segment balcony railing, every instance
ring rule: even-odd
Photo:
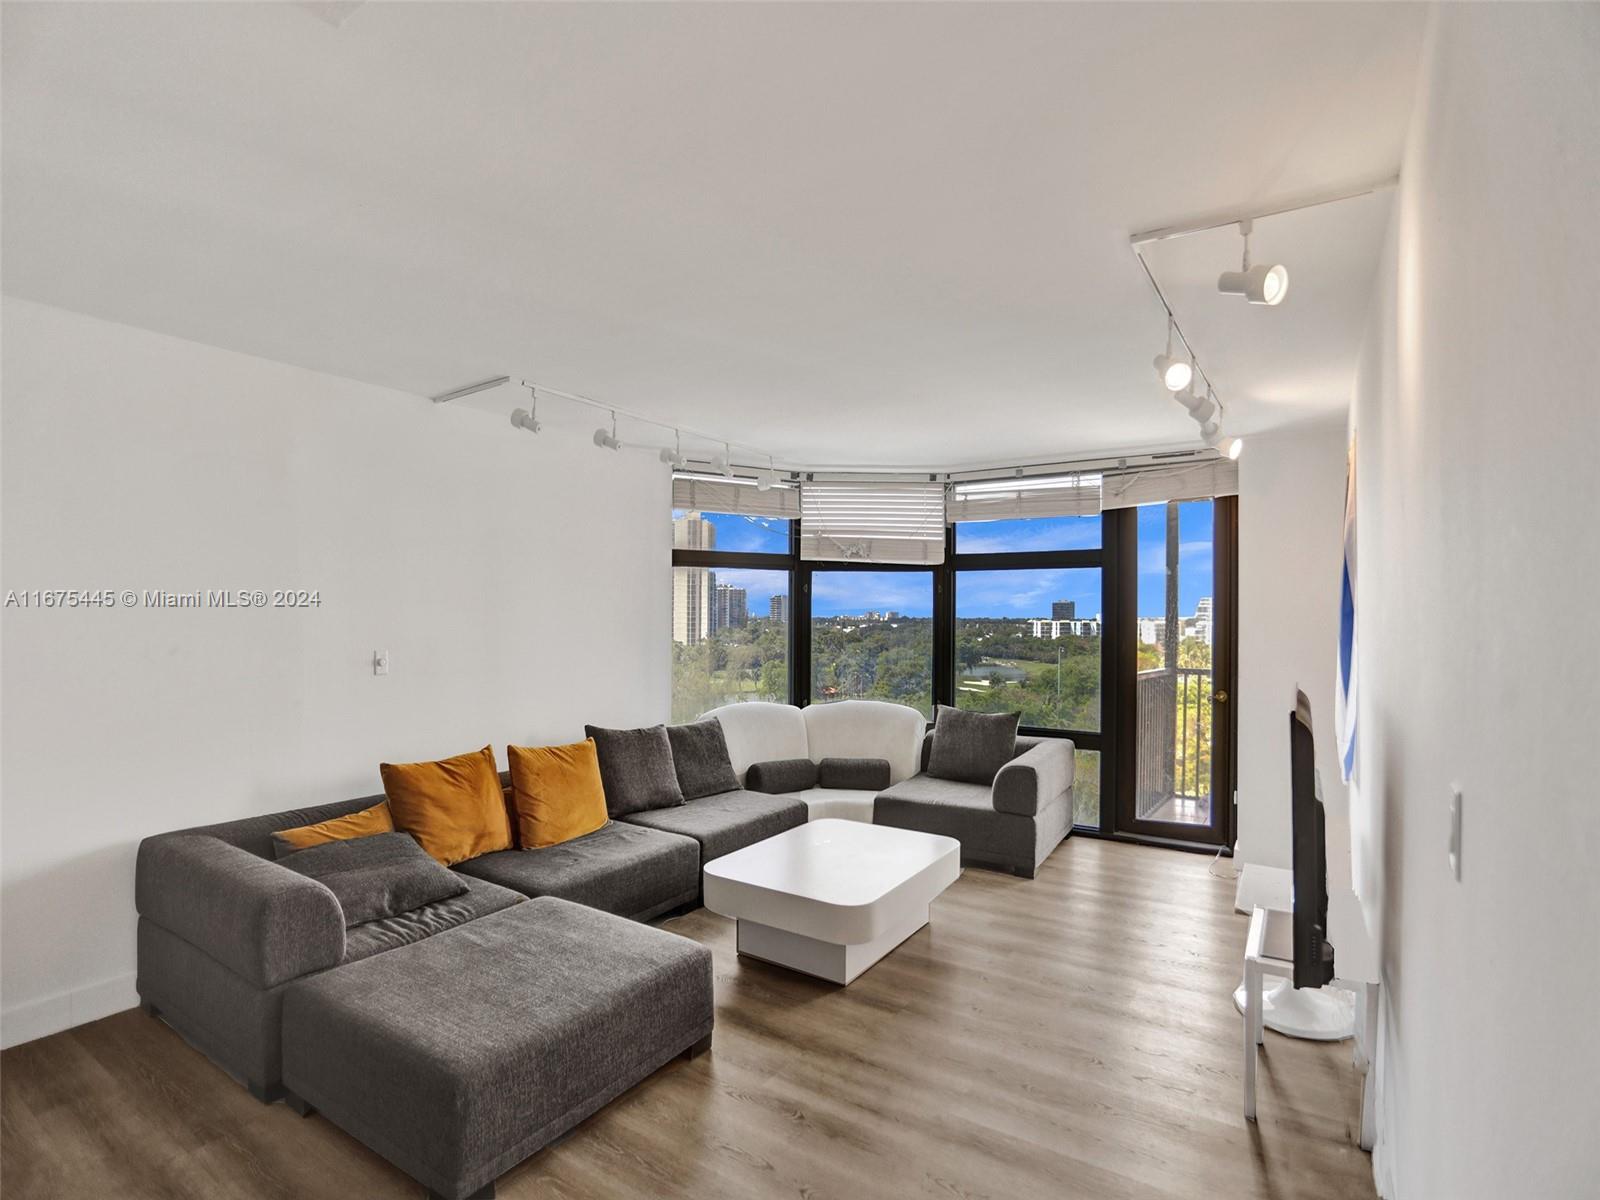
[[[1206,825],[1210,818],[1212,713],[1212,673],[1209,667],[1180,667],[1141,671],[1137,677],[1137,737],[1136,816],[1142,820],[1166,820]]]

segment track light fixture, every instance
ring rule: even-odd
[[[1201,425],[1200,432],[1202,441],[1208,446],[1216,448],[1222,439],[1220,424],[1214,420],[1210,420]]]
[[[596,430],[592,440],[597,447],[620,451],[622,444],[617,436],[617,428],[615,411],[611,413],[611,429],[609,434],[603,426]]]
[[[686,465],[681,450],[681,431],[674,430],[675,439],[673,448],[664,448],[660,451],[659,458],[662,463],[670,466],[675,470],[680,470]]]
[[[1253,226],[1253,220],[1246,219],[1239,222],[1239,228],[1244,240],[1242,264],[1240,271],[1225,271],[1218,278],[1219,293],[1243,295],[1249,303],[1274,306],[1282,302],[1287,292],[1288,278],[1286,268],[1280,264],[1260,264],[1252,267],[1250,261],[1249,239]]]
[[[577,406],[609,414],[610,430],[603,426],[594,432],[592,440],[597,447],[617,451],[625,448],[618,435],[618,415],[626,416],[637,425],[673,432],[675,446],[658,450],[660,461],[680,472],[687,464],[682,449],[682,428],[581,395],[521,379],[519,385],[528,389],[531,399],[527,409],[517,408],[509,414],[512,427],[535,433],[542,429],[537,413],[539,391]],[[511,381],[510,376],[502,375],[475,383],[432,397],[433,402],[439,404],[494,388]],[[735,479],[730,442],[723,441],[723,451],[713,461],[713,470],[724,479],[755,484],[757,479]],[[771,480],[767,487],[785,486],[772,466],[772,457],[768,454],[769,466],[766,474]],[[689,430],[691,437],[715,443],[712,436],[702,431]],[[656,448],[648,443],[634,448],[647,450]]]
[[[1242,452],[1243,439],[1235,437],[1224,437],[1218,442],[1216,447],[1222,455],[1231,460],[1238,460]]]
[[[1189,385],[1193,376],[1193,369],[1190,362],[1173,357],[1173,345],[1174,323],[1169,310],[1168,317],[1166,350],[1154,358],[1154,366],[1163,384],[1169,391],[1177,392]]]
[[[538,433],[542,427],[537,419],[537,392],[530,386],[530,409],[515,408],[511,413],[510,420],[513,427],[523,429],[531,433]]]

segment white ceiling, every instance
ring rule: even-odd
[[[415,4],[315,5],[10,4],[4,5],[4,286],[6,293],[424,395],[500,372],[535,379],[813,464],[935,467],[1193,442],[1193,427],[1156,384],[1149,362],[1163,338],[1160,311],[1127,245],[1130,232],[1379,178],[1398,169],[1424,15],[1420,5],[985,5]],[[1260,222],[1255,254],[1289,263],[1292,291],[1281,309],[1258,309],[1213,293],[1216,272],[1237,262],[1238,236],[1230,229],[1156,247],[1150,256],[1242,434],[1328,415],[1345,403],[1388,203],[1383,197]],[[520,399],[505,389],[472,402],[506,411]]]

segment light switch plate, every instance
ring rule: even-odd
[[[373,675],[378,676],[386,676],[389,672],[389,656],[387,650],[377,650],[373,652],[372,663]]]

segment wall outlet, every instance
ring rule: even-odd
[[[374,676],[384,676],[389,674],[390,665],[388,652],[384,650],[374,650],[372,658],[372,668]]]
[[[1449,808],[1449,831],[1448,860],[1453,876],[1458,883],[1461,879],[1461,857],[1463,796],[1459,786],[1452,786]]]

